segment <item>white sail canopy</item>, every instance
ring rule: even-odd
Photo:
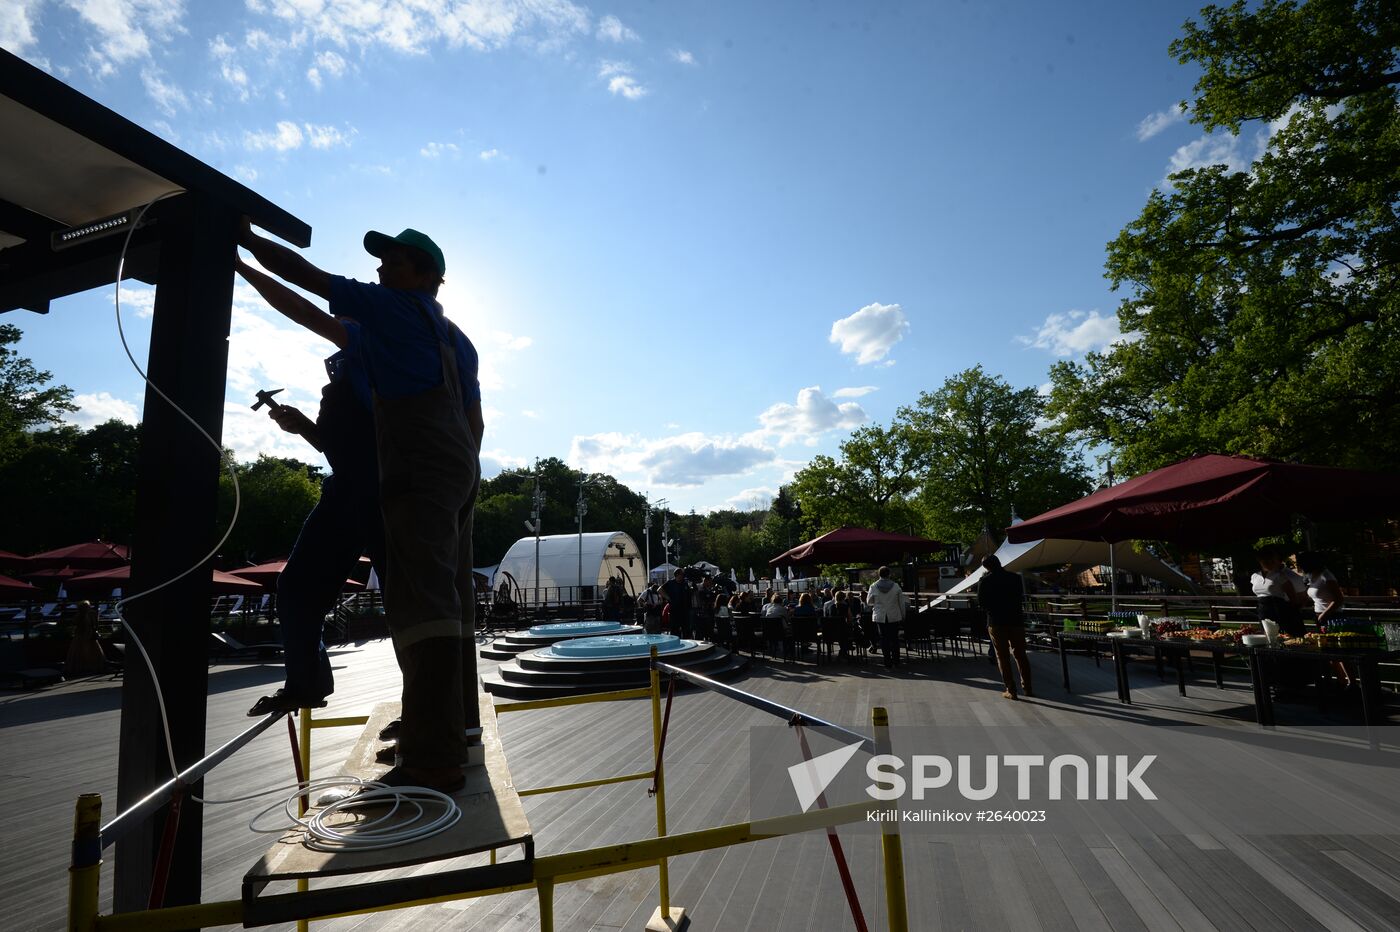
[[[1006,570],[1023,573],[1032,569],[1070,565],[1109,565],[1108,544],[1101,542],[1054,539],[1043,539],[1019,544],[1004,542],[994,554]],[[1133,573],[1155,579],[1174,589],[1194,591],[1197,585],[1190,578],[1152,555],[1135,550],[1131,541],[1124,541],[1113,545],[1113,560],[1117,570]],[[979,567],[933,602],[937,604],[950,596],[967,591],[976,585],[986,571]]]

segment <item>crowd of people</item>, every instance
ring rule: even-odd
[[[708,576],[691,583],[683,570],[677,570],[669,581],[651,583],[636,600],[636,611],[646,631],[735,645],[742,638],[736,620],[757,619],[762,623],[762,637],[770,654],[794,659],[800,647],[817,642],[817,632],[846,660],[855,644],[880,652],[887,668],[899,665],[899,626],[912,609],[911,601],[891,576],[889,568],[881,566],[877,580],[865,591],[823,588],[800,592],[786,589],[732,591]],[[603,618],[623,621],[620,591],[615,595],[611,589],[604,599]]]

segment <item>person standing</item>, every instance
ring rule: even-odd
[[[1305,579],[1307,597],[1311,599],[1319,630],[1325,631],[1328,624],[1339,617],[1344,604],[1344,596],[1337,578],[1330,570],[1323,554],[1316,552],[1305,552],[1297,554],[1297,565]],[[1350,688],[1353,681],[1348,665],[1344,661],[1336,660],[1329,664],[1342,688]]]
[[[361,555],[368,554],[381,580],[387,572],[378,490],[378,461],[373,432],[372,396],[360,349],[361,329],[354,321],[335,319],[297,293],[238,259],[236,269],[278,313],[334,344],[338,351],[324,361],[328,376],[315,422],[292,405],[269,405],[268,415],[283,431],[300,436],[325,456],[332,472],[322,481],[320,498],[306,519],[276,584],[285,673],[284,685],[271,695],[261,697],[247,713],[250,717],[324,706],[335,685],[323,638],[324,620]]]
[[[1026,650],[1025,620],[1023,610],[1024,595],[1022,577],[1004,569],[996,555],[988,555],[982,562],[985,573],[978,584],[978,599],[987,617],[987,628],[1005,688],[1003,698],[1017,700],[1017,691],[1012,672],[1013,657],[1023,693],[1028,697],[1033,695],[1031,669]]]
[[[870,588],[867,599],[871,609],[871,622],[878,635],[885,667],[890,668],[899,665],[899,625],[903,621],[906,602],[902,588],[891,577],[891,569],[887,566],[881,566],[878,572],[879,578]]]
[[[662,632],[662,609],[665,601],[655,582],[650,582],[637,601],[643,615],[643,623],[645,634],[657,634]]]
[[[1307,582],[1289,570],[1284,564],[1283,552],[1277,547],[1271,545],[1260,548],[1256,553],[1259,570],[1251,576],[1251,588],[1258,602],[1259,619],[1275,621],[1281,631],[1291,637],[1301,637],[1304,633],[1303,621],[1298,606]]]
[[[691,617],[691,625],[695,638],[711,642],[714,636],[714,611],[715,591],[707,574],[692,594]]]
[[[682,569],[677,569],[672,579],[662,586],[661,594],[670,607],[670,626],[672,633],[683,638],[690,636],[691,591]]]
[[[286,247],[254,234],[245,221],[239,240],[269,273],[330,301],[330,314],[361,324],[361,351],[371,387],[387,560],[385,592],[387,618],[403,680],[402,723],[398,733],[398,764],[379,779],[389,785],[418,785],[448,793],[462,788],[469,749],[467,726],[477,722],[471,534],[474,502],[480,478],[479,451],[484,429],[474,346],[445,316],[436,296],[446,270],[442,250],[426,235],[410,228],[393,237],[372,230],[363,236],[364,249],[380,260],[377,285],[328,274]]]

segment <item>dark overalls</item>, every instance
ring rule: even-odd
[[[286,678],[284,690],[295,698],[314,704],[333,692],[335,682],[323,640],[324,620],[361,555],[368,553],[382,580],[385,574],[384,535],[378,499],[378,468],[371,413],[355,388],[356,379],[364,380],[362,365],[354,355],[343,350],[325,360],[330,380],[324,388],[316,422],[323,451],[333,473],[323,480],[320,499],[306,519],[276,586]]]
[[[403,677],[402,718],[398,749],[403,767],[442,768],[465,764],[469,750],[465,729],[479,724],[476,690],[474,622],[474,585],[471,572],[473,508],[480,476],[477,446],[468,424],[455,354],[436,313],[420,305],[432,333],[437,337],[442,375],[440,386],[398,399],[373,398],[380,473],[379,485],[387,555],[385,598],[387,620]]]

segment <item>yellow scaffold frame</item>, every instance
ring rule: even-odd
[[[660,904],[648,928],[678,929],[685,920],[684,911],[671,905],[667,865],[669,858],[866,820],[872,806],[865,802],[815,809],[799,815],[738,823],[672,835],[666,828],[664,768],[661,764],[662,736],[660,675],[653,646],[649,687],[495,705],[496,714],[641,698],[650,698],[655,770],[519,791],[520,797],[569,791],[654,778],[656,788],[657,834],[654,838],[533,858],[533,881],[401,902],[342,913],[322,913],[298,918],[298,929],[306,929],[309,921],[408,908],[537,889],[541,932],[554,932],[554,888],[558,884],[657,866]],[[101,858],[101,796],[85,793],[77,799],[73,838],[73,861],[69,871],[69,929],[73,932],[159,932],[242,924],[245,916],[241,899],[106,915],[98,913]],[[901,841],[897,820],[882,820],[881,844],[888,926],[891,932],[908,932],[908,923]],[[303,773],[310,774],[311,730],[366,724],[368,716],[315,719],[307,708],[300,711],[298,748]],[[888,713],[876,706],[871,717],[877,753],[889,753]],[[298,893],[310,888],[307,880],[298,880]]]

